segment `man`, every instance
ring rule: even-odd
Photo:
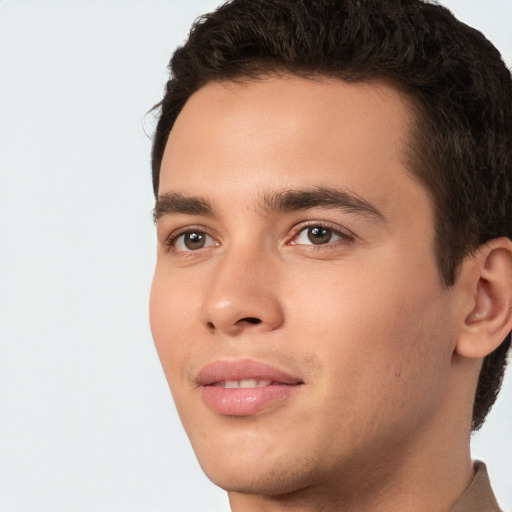
[[[159,248],[150,306],[152,332],[178,411],[202,468],[213,482],[228,491],[232,511],[499,511],[483,465],[470,459],[470,432],[481,426],[498,393],[510,344],[512,293],[511,191],[512,151],[512,80],[496,49],[479,33],[459,22],[443,7],[418,0],[233,0],[197,22],[184,46],[175,52],[153,146],[153,175]]]

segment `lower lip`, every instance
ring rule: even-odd
[[[226,388],[219,386],[212,385],[202,387],[202,397],[206,405],[214,412],[222,415],[233,416],[246,416],[254,414],[272,405],[278,405],[283,404],[302,386],[298,385],[273,384],[268,386],[249,388]]]

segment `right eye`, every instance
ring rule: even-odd
[[[197,230],[191,230],[180,234],[170,240],[169,245],[175,252],[187,252],[194,251],[208,247],[212,247],[218,245],[216,241],[210,236],[204,232]]]

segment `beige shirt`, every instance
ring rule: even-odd
[[[459,500],[450,510],[450,512],[502,512],[493,493],[485,465],[481,462],[476,462],[474,466],[475,470],[475,475],[473,481]]]

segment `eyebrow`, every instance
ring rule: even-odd
[[[381,221],[386,221],[385,216],[370,202],[347,190],[343,190],[338,188],[324,187],[319,187],[309,190],[290,190],[268,194],[264,195],[263,200],[264,209],[270,212],[283,211],[297,211],[315,208],[338,209],[344,210],[348,212],[374,217]]]
[[[165,215],[175,214],[194,215],[200,215],[212,217],[215,215],[213,207],[207,200],[199,197],[187,196],[183,194],[175,192],[168,192],[158,197],[155,206],[153,213],[153,217],[155,222]]]
[[[370,202],[349,191],[330,187],[317,187],[312,189],[300,190],[288,190],[263,194],[261,203],[263,211],[267,213],[274,213],[288,211],[297,211],[315,208],[338,209],[357,214],[373,217],[381,221],[386,220],[383,214]],[[199,215],[211,217],[215,216],[215,210],[209,201],[201,197],[187,196],[178,192],[168,192],[158,197],[153,213],[155,222],[165,215],[179,214],[190,215]]]

